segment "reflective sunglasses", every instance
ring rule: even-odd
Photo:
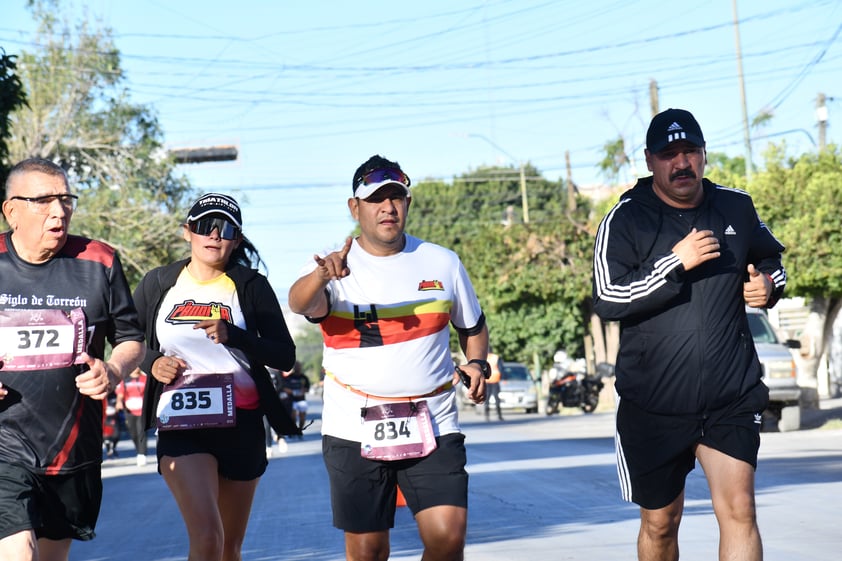
[[[11,200],[21,200],[26,201],[29,210],[37,214],[45,215],[49,214],[53,202],[58,201],[65,211],[73,211],[76,205],[77,195],[69,194],[54,194],[52,195],[45,195],[36,197],[14,196],[10,197]]]
[[[220,238],[226,240],[236,240],[240,233],[239,228],[231,222],[223,218],[213,217],[202,218],[187,224],[190,231],[198,235],[205,236],[210,236],[214,229],[216,229]]]
[[[362,184],[368,185],[378,183],[389,180],[402,183],[408,187],[411,185],[410,178],[400,170],[395,168],[386,168],[373,170],[365,174],[360,178],[358,179],[357,186],[358,187]]]

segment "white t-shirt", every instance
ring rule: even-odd
[[[470,280],[458,256],[452,251],[407,235],[405,248],[399,254],[383,257],[370,255],[354,240],[347,258],[350,276],[329,282],[330,313],[320,324],[325,342],[323,364],[328,375],[325,382],[321,433],[360,442],[361,407],[384,404],[383,400],[364,397],[342,386],[348,385],[365,394],[392,397],[397,401],[429,393],[453,380],[454,365],[449,348],[449,322],[459,328],[474,328],[480,320],[482,312]],[[459,431],[455,393],[452,389],[425,399],[433,418],[433,426],[436,436]],[[302,276],[314,270],[314,264],[302,271]]]
[[[234,373],[236,408],[253,409],[258,406],[259,400],[255,384],[248,372],[249,365],[247,357],[240,350],[228,348],[223,344],[217,344],[207,338],[205,330],[192,328],[195,324],[204,319],[223,319],[245,330],[245,322],[233,280],[225,274],[206,282],[195,279],[185,266],[175,284],[164,297],[156,319],[156,328],[161,352],[168,356],[174,356],[184,359],[188,365],[188,373]]]

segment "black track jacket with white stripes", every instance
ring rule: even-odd
[[[783,246],[759,218],[749,194],[703,180],[704,201],[695,209],[674,209],[659,199],[653,191],[652,177],[646,177],[625,193],[600,223],[595,242],[593,290],[594,310],[604,320],[619,320],[621,337],[615,370],[618,395],[653,413],[676,415],[701,415],[724,408],[751,394],[760,412],[768,400],[768,391],[761,381],[761,369],[747,323],[743,293],[749,263],[772,279],[774,286],[770,307],[782,296],[787,275],[780,260]],[[720,243],[721,256],[686,272],[672,248],[694,228],[712,230]]]

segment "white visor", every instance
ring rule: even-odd
[[[390,179],[381,182],[370,184],[364,184],[359,186],[354,194],[355,197],[362,199],[366,199],[369,197],[382,187],[389,185],[397,185],[401,187],[405,190],[407,199],[411,197],[411,193],[409,187],[403,183]]]

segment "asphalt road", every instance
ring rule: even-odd
[[[465,557],[468,561],[571,560],[626,561],[635,559],[638,508],[620,500],[613,451],[613,411],[585,415],[574,411],[555,417],[509,413],[505,422],[489,422],[472,412],[463,413],[462,422],[467,439],[470,480],[469,527]],[[842,500],[842,420],[818,429],[829,418],[842,419],[842,399],[823,402],[821,411],[804,413],[805,430],[787,433],[763,432],[757,480],[758,517],[767,561],[812,561],[838,559],[842,548],[839,507]],[[291,441],[285,454],[276,452],[259,486],[243,551],[244,561],[292,560],[343,561],[344,555],[342,532],[332,527],[326,476],[321,459],[318,419],[302,441]],[[95,541],[73,543],[70,561],[185,561],[187,538],[178,510],[155,466],[135,467],[132,444],[124,439],[117,448],[122,457],[104,462],[104,501]],[[680,535],[681,558],[685,561],[709,561],[717,558],[717,530],[703,473],[698,467],[688,479],[686,509]],[[392,537],[392,560],[420,559],[421,547],[410,512],[400,507]],[[310,410],[318,417],[318,402]]]

